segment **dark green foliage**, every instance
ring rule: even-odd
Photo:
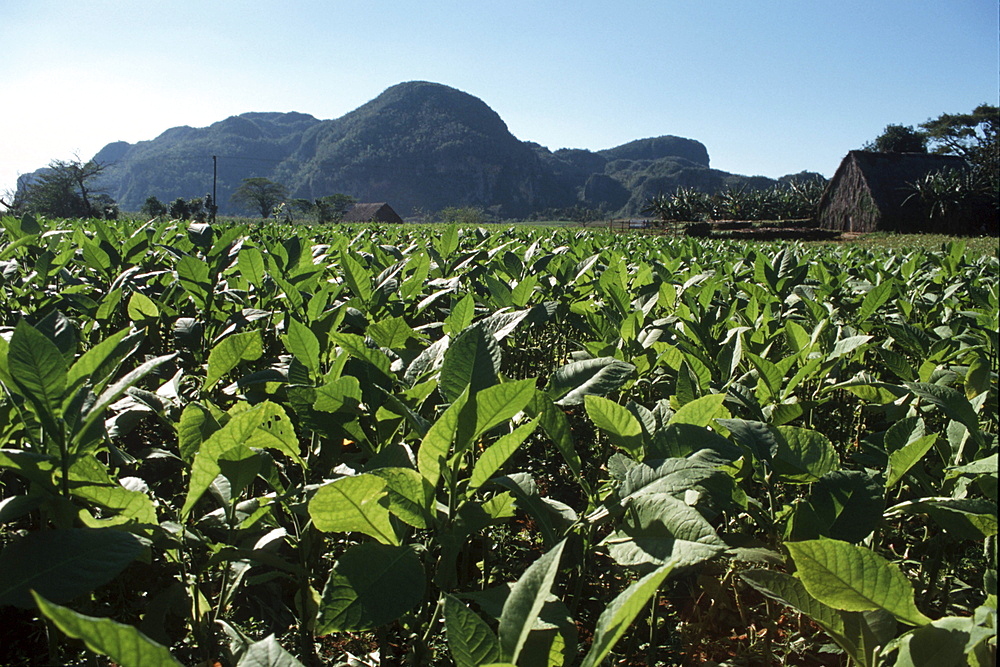
[[[910,126],[889,124],[875,140],[863,146],[861,150],[895,153],[911,152],[920,153],[927,153],[927,136]]]

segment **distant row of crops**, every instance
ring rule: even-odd
[[[826,183],[822,177],[780,184],[766,189],[728,188],[716,194],[710,194],[694,188],[681,187],[671,194],[660,194],[649,201],[646,211],[665,221],[688,222],[710,220],[766,220],[773,221],[809,219],[815,217],[818,205]]]
[[[771,246],[564,230],[353,226],[302,228],[170,222],[63,221],[5,217],[0,252],[0,609],[4,624],[0,663],[73,663],[101,654],[119,665],[229,664],[598,665],[743,660],[757,663],[993,665],[996,653],[998,259],[969,256],[961,244],[902,252],[835,246]]]

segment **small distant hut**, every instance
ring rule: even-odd
[[[347,222],[360,223],[373,222],[397,224],[403,223],[402,219],[386,202],[379,202],[377,203],[356,203],[343,214],[342,221]]]
[[[819,204],[818,219],[819,227],[844,232],[896,231],[901,232],[932,231],[924,209],[916,197],[910,198],[913,193],[912,184],[930,173],[948,169],[968,169],[968,164],[962,157],[946,155],[914,153],[886,153],[855,150],[849,152],[826,187]]]

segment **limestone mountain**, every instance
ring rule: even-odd
[[[707,148],[696,140],[670,136],[642,139],[605,150],[561,149],[555,151],[514,137],[500,116],[482,100],[448,86],[425,82],[408,82],[393,86],[371,101],[340,118],[324,121],[303,113],[253,112],[231,117],[204,128],[175,127],[153,139],[132,144],[118,141],[105,146],[93,159],[109,165],[97,185],[127,210],[138,210],[150,194],[167,203],[178,197],[202,197],[212,189],[213,156],[217,156],[217,187],[220,212],[235,213],[229,196],[245,177],[265,177],[285,185],[293,197],[311,199],[342,192],[363,201],[387,201],[403,216],[436,212],[448,206],[477,206],[506,217],[525,217],[540,211],[585,206],[620,215],[637,214],[650,197],[687,185],[714,192],[728,185],[766,187],[774,180],[740,176],[710,168]]]

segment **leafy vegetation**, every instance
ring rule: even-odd
[[[998,258],[966,253],[962,243],[900,251],[856,246],[776,246],[635,236],[567,229],[347,226],[310,228],[306,238],[290,226],[48,219],[3,217],[0,250],[0,566],[4,664],[72,663],[104,656],[115,664],[514,664],[521,665],[678,664],[727,660],[759,663],[993,665],[996,651]]]

